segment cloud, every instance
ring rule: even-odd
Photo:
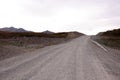
[[[120,20],[120,0],[1,0],[0,3],[0,21],[1,25],[0,26],[11,26],[27,28],[36,31],[42,31],[47,29],[55,31],[70,31],[75,30],[83,32],[90,34],[96,33],[96,31],[103,30],[111,29],[112,28],[107,26],[113,26],[113,28],[118,28],[120,24],[119,22]],[[100,30],[97,30],[98,29]]]

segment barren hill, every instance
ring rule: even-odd
[[[106,46],[117,49],[120,49],[120,29],[113,29],[115,30],[110,30],[105,32],[101,32],[94,37],[94,41],[95,40],[100,43]]]

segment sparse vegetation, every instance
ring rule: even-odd
[[[83,35],[83,34],[76,32],[68,32],[56,33],[50,34],[42,33],[26,32],[10,32],[0,31],[0,60],[13,56],[14,56],[14,54],[16,55],[30,51],[32,51],[43,47],[52,45],[62,43],[78,37],[82,35]],[[12,48],[13,47],[15,48]]]
[[[98,35],[101,36],[114,37],[120,37],[120,29],[115,29],[113,30],[112,30],[104,32],[99,33]]]
[[[103,32],[98,34],[97,36],[93,37],[93,39],[102,44],[106,46],[112,47],[113,48],[120,49],[120,29],[116,29],[114,30]]]
[[[83,34],[76,32],[67,32],[57,33],[49,34],[41,33],[27,32],[8,32],[0,31],[0,45],[9,45],[20,46],[24,46],[34,44],[43,44],[45,45],[56,44],[70,39],[79,37],[79,36],[83,35]]]
[[[13,38],[20,37],[41,37],[54,38],[67,38],[68,34],[72,33],[76,35],[77,36],[73,36],[73,38],[77,37],[81,35],[83,35],[83,34],[76,32],[65,32],[59,33],[49,34],[41,33],[27,32],[8,32],[0,31],[0,38],[3,38],[1,39],[6,38],[11,38],[15,37]],[[71,38],[72,38],[72,37],[71,36]]]

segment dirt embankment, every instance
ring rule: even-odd
[[[114,30],[103,32],[100,33],[95,36],[94,36],[91,38],[98,42],[106,46],[117,49],[120,49],[120,29],[116,29]]]
[[[0,39],[0,60],[4,60],[3,59],[18,55],[28,52],[33,51],[37,49],[42,48],[46,46],[48,46],[61,43],[68,41],[70,39],[60,38],[51,38],[37,37],[17,37],[19,38],[4,39]]]
[[[22,33],[16,32],[0,32],[0,60],[1,60],[14,56],[25,53],[31,51],[33,51],[37,49],[42,48],[46,46],[50,46],[51,45],[63,43],[75,38],[79,37],[79,36],[83,35],[83,34],[76,32],[72,32],[66,33],[68,32],[58,33],[50,34],[40,33],[26,32]]]

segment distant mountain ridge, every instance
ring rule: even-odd
[[[53,34],[55,33],[48,30],[44,31],[41,33],[49,34]]]
[[[0,31],[4,31],[11,32],[30,32],[22,28],[9,27],[3,27],[5,28],[0,28]]]

